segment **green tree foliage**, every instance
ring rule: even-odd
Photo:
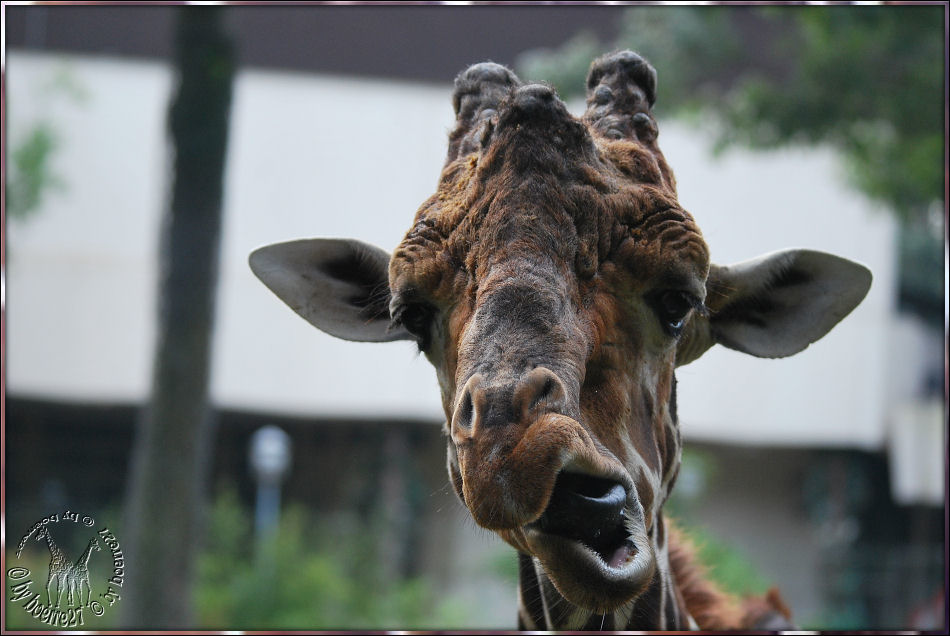
[[[56,154],[63,146],[63,135],[51,112],[57,107],[70,108],[84,103],[88,98],[87,92],[68,67],[62,66],[49,77],[31,87],[36,93],[36,101],[42,106],[32,113],[26,125],[20,122],[20,118],[8,115],[11,144],[6,176],[5,209],[10,219],[21,221],[30,218],[41,206],[51,193],[66,191],[66,182],[56,171],[53,165]]]
[[[943,53],[943,11],[942,7],[858,8],[838,6],[775,10],[762,14],[769,22],[794,20],[791,36],[771,54],[791,59],[784,76],[751,75],[730,95],[731,103],[722,111],[726,132],[739,142],[753,146],[772,147],[792,142],[830,143],[840,149],[851,165],[856,183],[870,196],[888,203],[895,210],[908,218],[922,217],[933,203],[943,196]]]
[[[24,219],[37,209],[48,191],[62,188],[63,184],[62,179],[53,173],[50,163],[50,158],[57,146],[57,137],[51,125],[42,121],[29,131],[26,137],[11,151],[11,179],[7,182],[6,201],[6,209],[12,218]]]
[[[933,220],[942,208],[944,189],[945,38],[943,5],[924,6],[638,7],[627,10],[617,41],[599,46],[593,35],[581,34],[556,51],[533,52],[524,56],[517,70],[526,77],[549,81],[567,98],[582,90],[586,64],[594,51],[628,48],[642,53],[659,71],[657,115],[698,116],[715,123],[716,149],[739,146],[763,149],[793,144],[826,144],[840,151],[856,187],[894,211],[904,228],[901,244],[901,299],[905,307],[942,323],[942,227]]]

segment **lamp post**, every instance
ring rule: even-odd
[[[275,530],[279,516],[280,502],[280,484],[290,468],[291,460],[291,439],[282,429],[269,424],[257,430],[252,436],[249,452],[249,460],[257,481],[257,495],[255,517],[255,532],[258,544],[262,544]]]

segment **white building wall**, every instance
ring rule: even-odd
[[[63,185],[49,191],[43,206],[24,223],[5,217],[6,390],[10,393],[80,401],[140,401],[148,392],[155,325],[159,218],[165,200],[166,150],[163,128],[171,82],[169,70],[155,64],[129,64],[113,61],[7,53],[5,70],[6,150],[9,154],[35,124],[48,120],[56,130],[56,149],[52,155],[51,171]],[[64,79],[80,90],[79,97],[64,88]]]
[[[253,277],[246,263],[248,252],[265,243],[314,236],[355,237],[391,250],[402,238],[418,205],[434,191],[452,118],[449,87],[245,70],[235,83],[211,394],[220,406],[297,414],[414,417],[440,422],[442,417],[434,371],[409,343],[359,344],[340,341],[318,332],[283,305]],[[89,96],[82,104],[58,105],[51,119],[63,136],[54,167],[67,184],[65,191],[52,194],[34,218],[7,226],[7,390],[12,394],[76,400],[139,401],[147,396],[154,325],[158,228],[167,179],[164,118],[173,83],[169,69],[158,64],[75,57],[69,59],[70,74]],[[697,217],[717,262],[734,262],[788,246],[824,249],[868,264],[876,278],[867,300],[827,337],[793,359],[764,361],[719,348],[678,371],[681,421],[687,437],[743,443],[874,447],[883,444],[887,379],[900,371],[888,365],[887,346],[894,294],[894,229],[887,215],[844,186],[832,155],[811,149],[762,154],[732,153],[713,161],[701,134],[671,122],[662,122],[660,142],[677,175],[682,203]],[[34,115],[47,107],[36,90],[62,62],[56,57],[12,52],[7,55],[8,128],[13,143]]]
[[[235,407],[309,414],[377,415],[381,413],[440,421],[442,417],[435,372],[410,342],[376,344],[347,342],[324,335],[293,313],[252,275],[246,261],[251,250],[269,243],[316,236],[358,238],[392,252],[403,237],[419,204],[434,192],[445,152],[445,138],[454,117],[446,88],[274,73],[244,72],[236,83],[229,164],[213,389],[215,400]]]

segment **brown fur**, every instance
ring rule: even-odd
[[[689,538],[678,528],[668,521],[669,541],[669,561],[674,580],[689,613],[696,621],[700,629],[715,631],[727,630],[780,629],[791,629],[791,612],[776,588],[770,588],[764,597],[752,596],[741,599],[723,592],[716,584],[709,580],[705,567],[697,560],[695,547]]]

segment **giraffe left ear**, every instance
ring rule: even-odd
[[[871,285],[872,277],[870,270],[861,264],[823,252],[795,249],[771,253],[752,260],[728,266],[712,266],[706,283],[708,315],[694,317],[680,341],[677,352],[677,365],[685,364],[697,358],[715,343],[759,357],[778,358],[796,354],[825,335],[863,300]]]
[[[414,339],[403,327],[392,328],[389,312],[390,294],[388,280],[389,254],[377,247],[351,239],[326,239],[316,238],[279,243],[259,248],[250,255],[249,264],[255,275],[273,292],[299,315],[322,331],[341,339],[365,342],[382,342]]]

